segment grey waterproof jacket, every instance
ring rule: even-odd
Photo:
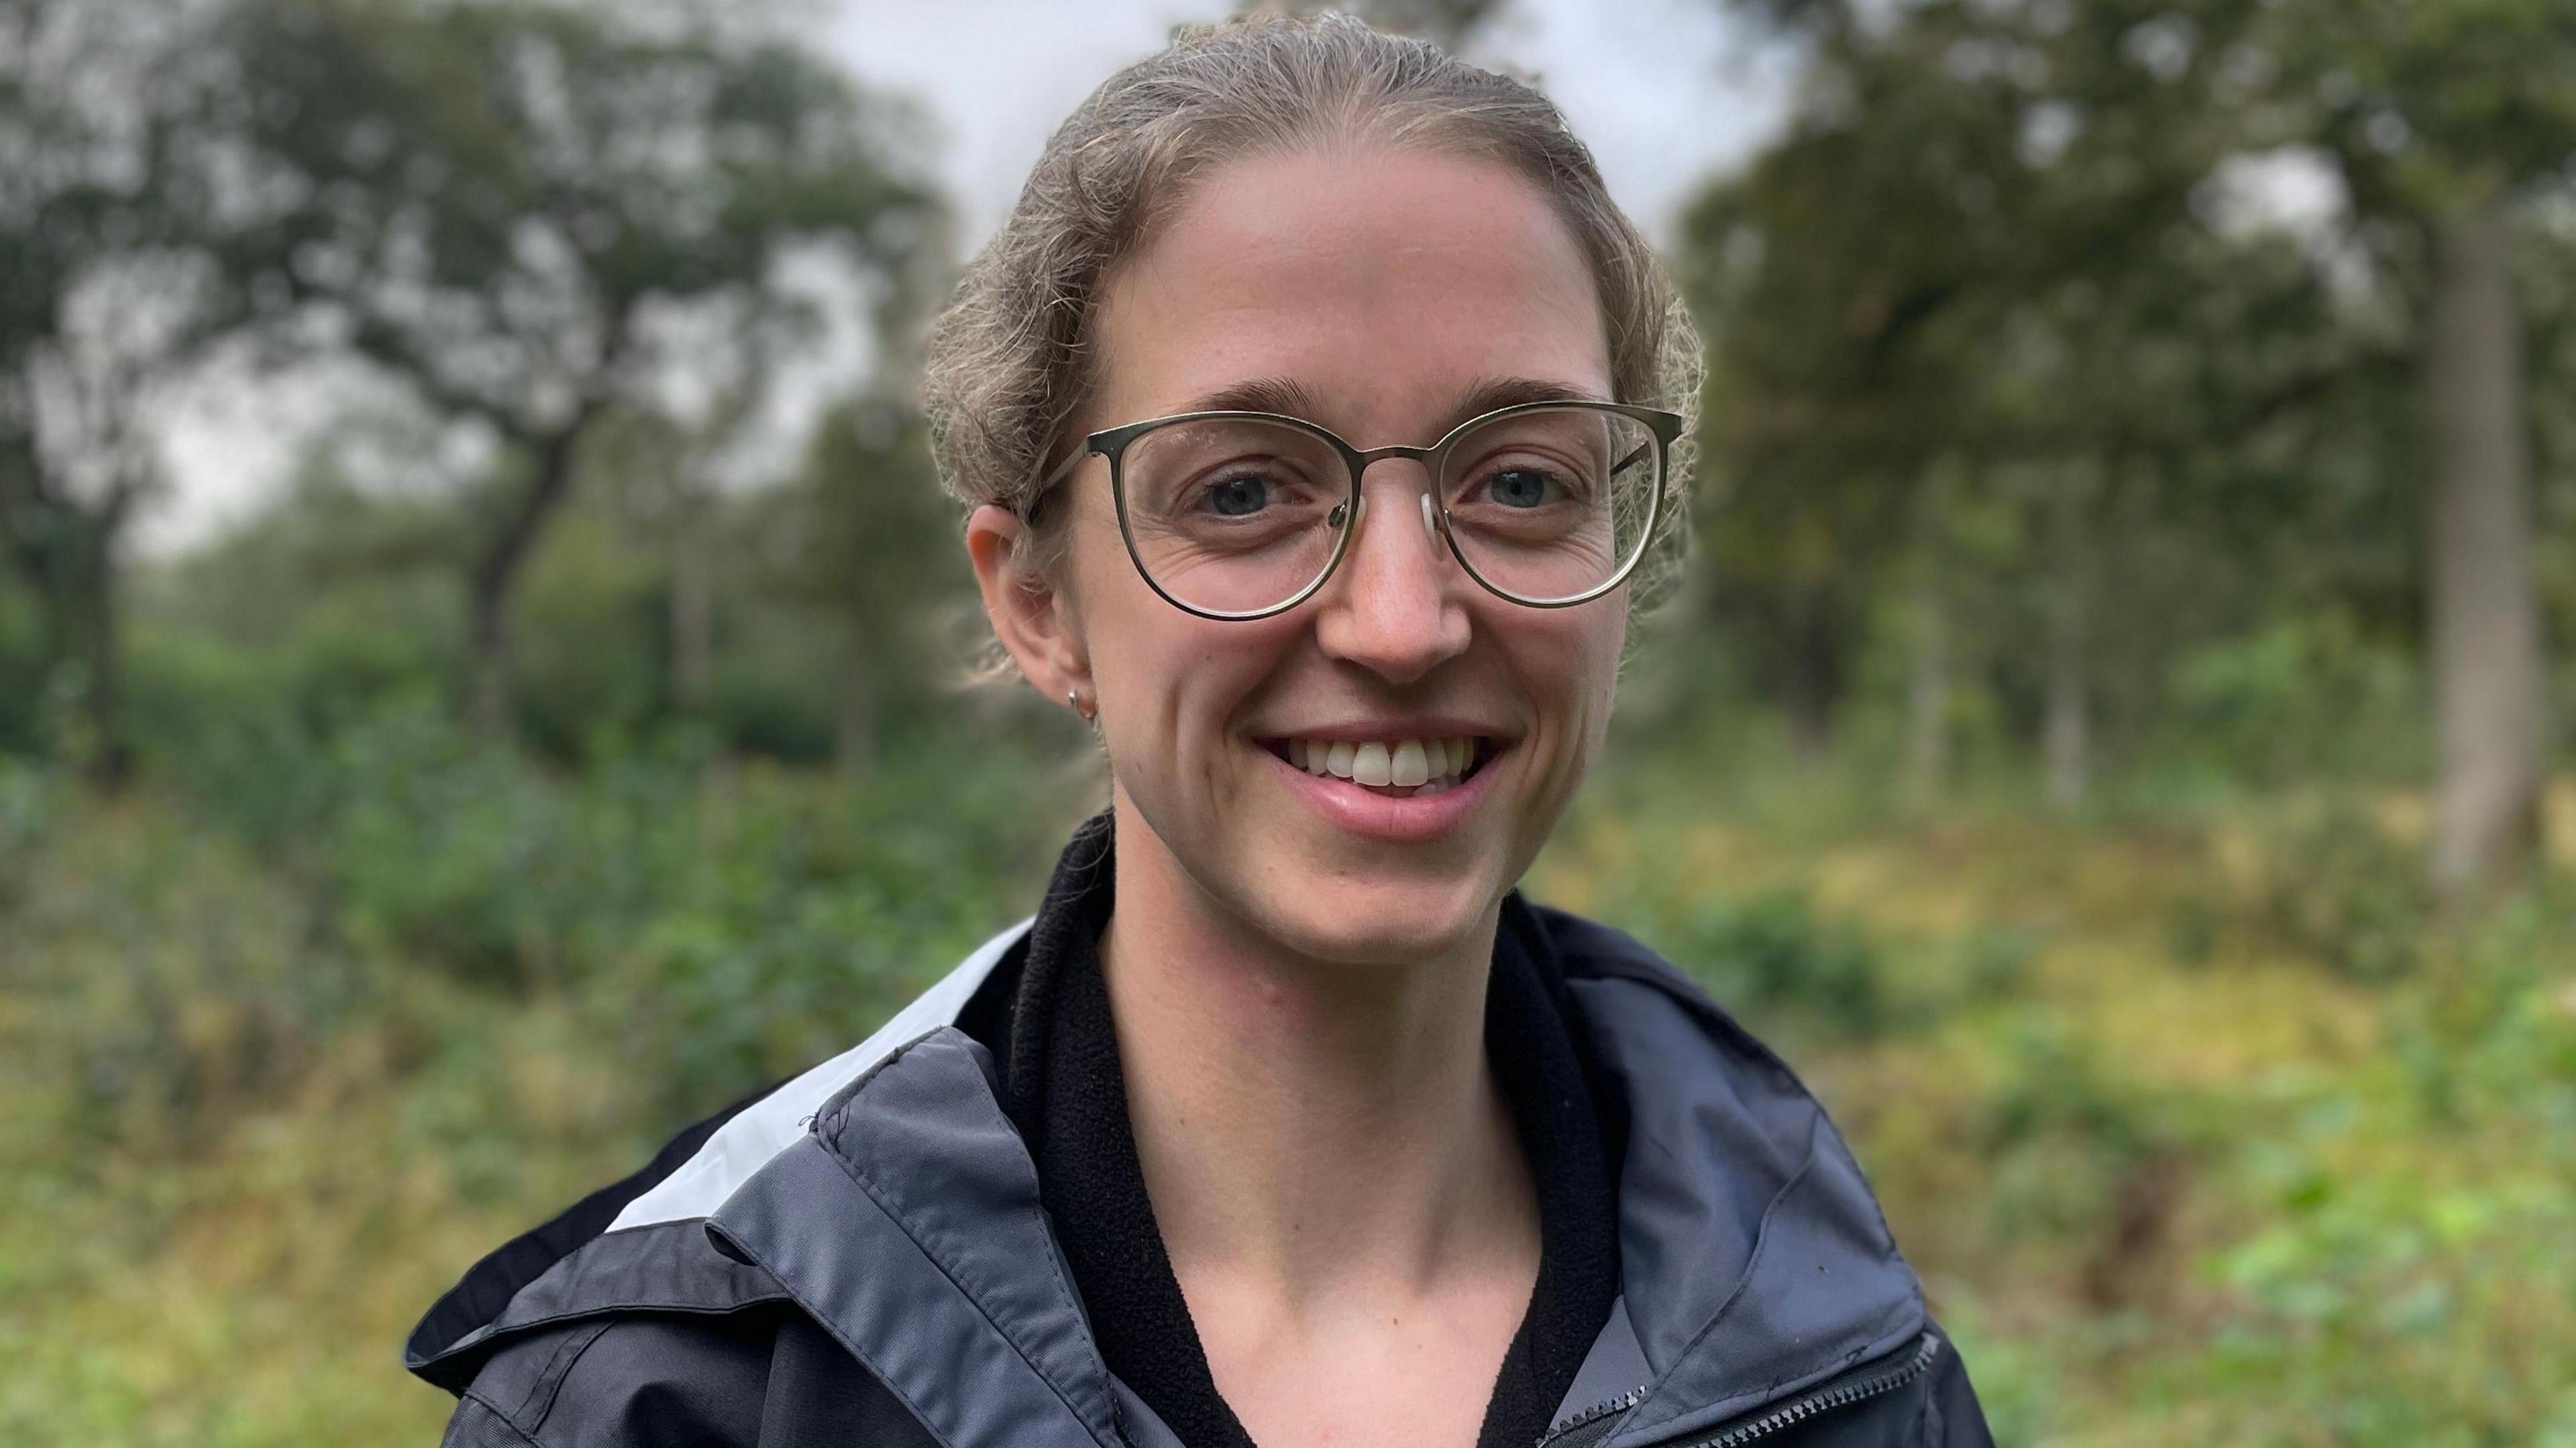
[[[688,1444],[746,1448],[1180,1448],[1149,1407],[1105,1367],[1050,1225],[1030,1156],[997,1097],[989,1053],[954,1024],[979,987],[1024,949],[1025,922],[991,940],[858,1047],[681,1135],[648,1167],[490,1255],[429,1311],[407,1345],[412,1371],[460,1395],[447,1448],[598,1448]],[[1626,1096],[1629,1134],[1619,1180],[1621,1295],[1542,1440],[1550,1448],[1797,1448],[1992,1447],[1969,1382],[1842,1139],[1790,1071],[1670,965],[1624,934],[1545,907],[1527,907],[1550,937],[1596,1057]]]

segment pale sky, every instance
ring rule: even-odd
[[[817,39],[867,83],[911,96],[929,113],[938,134],[937,165],[960,217],[960,242],[978,247],[1008,208],[1051,127],[1113,70],[1160,47],[1174,24],[1221,18],[1234,7],[1226,0],[840,0]],[[1614,196],[1659,241],[1668,239],[1679,207],[1699,182],[1740,162],[1774,130],[1785,108],[1787,68],[1777,54],[1762,54],[1724,17],[1720,0],[1507,0],[1504,12],[1470,50],[1469,57],[1535,76],[1595,151]],[[184,548],[250,513],[276,493],[295,457],[333,408],[317,385],[274,384],[257,392],[209,388],[180,410],[167,433],[175,486],[141,522],[139,544],[153,553]]]

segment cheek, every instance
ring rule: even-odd
[[[1185,777],[1205,779],[1224,770],[1234,753],[1233,725],[1245,706],[1276,675],[1284,649],[1293,644],[1294,619],[1251,623],[1206,621],[1184,613],[1153,593],[1131,566],[1111,524],[1104,550],[1087,550],[1069,571],[1076,587],[1086,652],[1102,700],[1104,736],[1114,770],[1134,794],[1166,797],[1171,781]]]
[[[1522,624],[1534,687],[1544,689],[1548,712],[1593,722],[1606,715],[1614,697],[1619,657],[1625,638],[1625,616],[1617,595],[1561,612],[1543,614]]]
[[[1522,624],[1522,676],[1549,734],[1545,772],[1550,792],[1570,790],[1601,748],[1615,700],[1618,662],[1625,635],[1624,609],[1615,596]],[[1602,616],[1584,616],[1596,606],[1602,609]]]
[[[1139,717],[1152,711],[1151,695],[1172,664],[1171,655],[1177,645],[1170,623],[1181,616],[1155,596],[1134,571],[1113,517],[1105,505],[1081,516],[1066,555],[1065,574],[1086,661],[1100,687],[1104,708]]]
[[[1614,705],[1620,660],[1624,650],[1627,621],[1625,590],[1599,602],[1603,617],[1594,621],[1585,648],[1587,663],[1585,689],[1592,720],[1592,748],[1598,747]]]

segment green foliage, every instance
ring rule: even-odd
[[[2434,913],[2415,851],[2406,850],[2368,810],[2346,801],[2285,801],[2259,828],[2266,839],[2258,854],[2264,862],[2252,884],[2253,912],[2261,927],[2284,947],[2320,959],[2340,973],[2359,980],[2385,980],[2408,974],[2416,965]]]
[[[1717,999],[1756,1023],[1785,1014],[1834,1034],[1866,1038],[1887,1028],[1895,1011],[1882,980],[1886,969],[1873,943],[1845,923],[1822,918],[1803,892],[1780,889],[1738,901],[1710,896],[1660,936],[1673,958],[1686,963]]]
[[[899,754],[915,736],[947,730],[961,649],[952,637],[973,583],[951,547],[952,517],[930,474],[918,420],[903,409],[860,402],[831,412],[798,474],[785,485],[700,499],[686,516],[634,476],[588,476],[531,562],[515,630],[514,684],[525,741],[556,761],[580,762],[631,737],[691,729],[721,749],[804,763],[835,759],[864,770],[871,745]],[[283,808],[308,759],[346,726],[393,708],[454,700],[464,671],[462,525],[442,501],[360,483],[331,449],[314,453],[297,488],[210,547],[138,576],[131,686],[134,728],[144,755],[202,796],[230,790],[227,819]],[[681,689],[675,622],[682,532],[710,577],[705,695],[692,701]]]
[[[2346,779],[2397,781],[2421,776],[2421,678],[2409,657],[2363,637],[2348,612],[2287,614],[2255,632],[2210,640],[2181,655],[2170,674],[2174,752],[2231,761],[2241,776],[2278,788],[2323,773]]]
[[[2528,1442],[2566,1431],[2565,1383],[2576,1379],[2576,1282],[2556,1244],[2571,1226],[2565,1144],[2576,1140],[2576,924],[2563,877],[2482,920],[2447,929],[2424,905],[2409,799],[2334,789],[2215,796],[2122,823],[2050,824],[1984,794],[1926,813],[1853,809],[1830,776],[1751,790],[1775,765],[1714,728],[1627,758],[1562,828],[1534,890],[1622,924],[1689,963],[1820,1091],[1872,1177],[1939,1313],[1961,1341],[1997,1429],[2026,1441],[2074,1444]],[[1689,930],[1694,915],[1737,957],[1808,975],[1767,1003]],[[1835,982],[1863,958],[1887,1025],[1855,1033],[1824,1014],[1862,994]]]
[[[2001,1232],[2052,1236],[2089,1244],[2111,1232],[2122,1209],[2121,1192],[2139,1189],[2134,1179],[2143,1169],[2180,1170],[2170,1159],[2179,1148],[2169,1105],[2134,1082],[2117,1078],[2058,1023],[2042,1018],[2023,1021],[1995,1044],[2001,1071],[1984,1107],[1982,1153],[1992,1165],[1990,1209]]]
[[[628,735],[651,727],[674,712],[664,661],[669,647],[667,569],[659,552],[621,519],[596,506],[568,510],[533,565],[518,603],[513,667],[517,721],[530,743],[556,758],[580,758],[595,735]]]
[[[2565,898],[2526,897],[2464,939],[2431,942],[2432,970],[2389,1003],[2390,1055],[2343,1080],[2284,1081],[2279,1134],[2242,1144],[2241,1173],[2263,1208],[2254,1230],[2211,1254],[2209,1274],[2244,1310],[2209,1346],[2207,1370],[2220,1384],[2267,1383],[2312,1402],[2340,1441],[2373,1444],[2544,1442],[2569,1431],[2570,1342],[2576,1342],[2576,1273],[2563,1252],[2529,1249],[2576,1232],[2576,1131],[2576,1003],[2567,999],[2576,915]]]
[[[398,960],[483,991],[568,995],[620,1034],[668,1053],[656,1086],[672,1104],[706,1103],[806,1059],[875,1018],[961,939],[1011,908],[999,892],[1040,872],[1042,844],[1022,832],[1031,784],[1005,739],[960,740],[960,753],[912,752],[904,770],[865,787],[819,788],[758,766],[722,766],[686,734],[647,744],[601,743],[573,776],[462,735],[441,707],[400,704],[298,751],[295,788],[236,823],[304,893],[315,933],[359,959]],[[220,786],[195,798],[217,811],[241,798]]]
[[[267,0],[235,9],[223,37],[253,118],[248,143],[281,190],[297,195],[295,265],[261,278],[294,306],[295,325],[273,329],[294,347],[362,362],[397,381],[437,421],[477,427],[499,454],[461,489],[470,714],[486,736],[530,726],[559,751],[576,744],[584,710],[632,720],[654,701],[622,688],[635,674],[577,653],[547,661],[561,692],[518,709],[513,639],[522,576],[592,452],[617,432],[680,492],[706,493],[709,469],[796,358],[835,330],[832,309],[794,276],[829,268],[837,285],[878,295],[874,332],[889,336],[914,303],[937,219],[903,120],[813,53],[721,25],[713,7],[659,28],[630,25],[590,8],[496,3],[392,7],[339,0]],[[644,576],[613,556],[593,559],[636,585]],[[674,397],[712,393],[704,407],[676,404]]]
[[[584,372],[584,362],[547,334],[570,327],[593,335],[592,367],[622,362],[634,305],[648,297],[680,298],[760,285],[777,249],[793,237],[838,240],[883,269],[906,258],[919,236],[918,189],[890,158],[888,125],[821,58],[774,43],[741,44],[700,25],[663,37],[621,27],[582,7],[485,3],[403,8],[325,0],[272,0],[240,9],[225,40],[241,60],[243,88],[277,105],[254,133],[272,163],[315,185],[317,206],[298,280],[350,311],[358,348],[508,422],[563,411],[573,399],[545,394]],[[462,306],[417,308],[382,292],[390,284],[425,288]],[[458,356],[475,342],[521,344],[499,369]],[[501,291],[523,292],[512,306],[476,302]]]
[[[48,671],[39,635],[37,602],[11,576],[0,570],[0,753],[31,753],[44,739],[41,705]]]
[[[1728,504],[1705,515],[1722,615],[1741,646],[1766,659],[1790,707],[1820,731],[1872,624],[1896,611],[1872,606],[1873,592],[1946,600],[1950,634],[1982,645],[1962,663],[2037,696],[2039,652],[2006,647],[2016,636],[2056,634],[2047,668],[2081,667],[2114,721],[2151,717],[2156,673],[2179,644],[2244,626],[2243,578],[2262,549],[2310,517],[2290,473],[2315,465],[2321,398],[2372,386],[2375,336],[2312,258],[2284,237],[2238,228],[2211,201],[2212,176],[2233,152],[2270,144],[2238,121],[2229,62],[2259,19],[2249,6],[1925,4],[1880,24],[1829,3],[1783,7],[1811,24],[1808,96],[1781,142],[1704,194],[1685,222],[1682,266],[1711,343],[1706,449]]]
[[[670,1126],[848,1044],[980,935],[1027,908],[1084,790],[1047,747],[952,714],[951,740],[905,739],[864,779],[726,758],[699,736],[599,740],[573,769],[469,741],[432,696],[362,709],[269,764],[270,797],[185,776],[111,806],[41,769],[0,766],[0,1339],[43,1368],[0,1386],[0,1426],[40,1440],[393,1443],[432,1432],[444,1399],[397,1380],[387,1347],[447,1276],[494,1240],[624,1169]],[[2357,826],[2325,808],[2305,830],[2267,825],[2296,801],[2256,800],[2184,825],[2035,827],[2005,802],[1967,801],[1921,824],[1730,775],[1770,772],[1680,740],[1617,760],[1532,880],[1533,893],[1624,925],[1694,969],[1820,1089],[1877,1183],[2001,1425],[2056,1443],[2296,1441],[2319,1421],[2352,1443],[2545,1441],[2564,1417],[2572,1284],[2553,1245],[2570,1230],[2576,1118],[2576,919],[2566,898],[2528,897],[2457,940],[2421,929],[2409,974],[2355,981],[2324,945],[2279,934],[2261,880],[2328,882],[2312,848]],[[2201,959],[2167,953],[2157,923],[2194,898],[2213,912]]]
[[[463,542],[453,514],[428,499],[376,496],[358,489],[315,457],[286,497],[206,548],[135,579],[133,707],[143,750],[173,772],[194,779],[204,770],[291,778],[284,753],[369,715],[391,700],[447,692],[461,660],[461,586],[453,566]]]
[[[9,908],[12,883],[21,879],[58,821],[65,784],[47,771],[0,754],[0,908]]]
[[[1868,690],[1886,707],[1909,670],[1855,667],[1933,637],[1948,640],[1946,695],[2028,742],[2055,731],[2068,749],[2210,784],[2271,783],[2316,772],[2410,775],[2430,761],[2421,716],[2416,408],[2426,228],[2466,208],[2513,197],[2528,253],[2560,255],[2576,131],[2571,34],[2557,8],[2530,0],[2441,5],[2148,0],[1860,5],[1838,0],[1765,0],[1740,6],[1794,35],[1802,62],[1799,104],[1783,139],[1704,191],[1685,219],[1680,264],[1711,344],[1705,451],[1727,501],[1702,513],[1717,630],[1814,741]],[[2515,291],[2535,371],[2556,376],[2568,316],[2562,266],[2526,264]],[[2549,477],[2564,478],[2565,388],[2534,384],[2528,421]],[[2304,193],[2308,210],[2286,223],[2267,213]],[[2555,503],[2541,517],[2563,535],[2570,514]]]
[[[0,512],[17,567],[0,581],[0,1362],[0,1440],[189,1444],[425,1442],[444,1401],[397,1376],[391,1348],[422,1304],[481,1249],[632,1164],[671,1127],[854,1041],[978,937],[1029,908],[1061,836],[1096,791],[1057,712],[980,706],[948,687],[972,594],[902,376],[937,221],[900,119],[808,55],[737,36],[693,5],[653,27],[586,6],[261,0],[193,9],[42,1],[68,35],[203,47],[206,65],[133,90],[153,152],[132,195],[102,196],[47,110],[0,78],[0,120],[58,149],[63,196],[0,195]],[[1626,927],[1682,964],[1815,1084],[1854,1143],[2007,1443],[2576,1444],[2576,929],[2562,800],[2554,880],[2480,918],[2437,916],[2421,886],[2423,691],[2410,394],[2425,219],[2505,187],[2515,195],[2545,596],[2558,639],[2576,631],[2576,214],[2567,201],[2569,28],[2548,0],[2089,0],[1763,1],[1801,35],[1801,105],[1786,136],[1690,209],[1678,261],[1711,342],[1703,615],[1671,622],[1626,673],[1610,761],[1539,863],[1532,892]],[[150,240],[213,257],[205,336],[252,317],[407,375],[431,425],[347,418],[281,502],[205,548],[112,573],[132,648],[78,659],[65,541],[98,542],[92,499],[39,496],[22,363],[62,340],[60,301]],[[720,456],[763,416],[763,373],[824,321],[777,264],[819,238],[862,277],[888,370],[837,407],[783,477],[734,476]],[[561,483],[511,608],[510,738],[461,728],[477,567],[544,476]],[[2090,813],[2031,809],[2030,748],[2080,704],[2101,787]],[[2240,169],[2305,165],[2344,200],[2305,232],[2246,216]],[[117,657],[141,778],[120,798],[75,783]],[[286,216],[193,192],[219,152],[300,172]],[[688,421],[647,380],[678,358],[716,397]],[[488,449],[454,468],[440,418],[481,415]],[[1429,27],[1473,26],[1484,6],[1384,6]]]

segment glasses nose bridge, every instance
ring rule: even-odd
[[[1352,492],[1356,499],[1362,494],[1368,470],[1378,462],[1393,460],[1419,463],[1422,468],[1422,484],[1425,494],[1436,498],[1438,486],[1439,446],[1390,445],[1367,450],[1351,449],[1347,459],[1352,475]]]
[[[1422,464],[1426,475],[1436,474],[1437,446],[1391,445],[1372,449],[1351,449],[1349,459],[1355,486],[1364,480],[1368,469],[1378,462],[1390,460],[1414,461]]]
[[[1349,547],[1354,552],[1360,545],[1370,510],[1363,484],[1369,467],[1384,461],[1407,461],[1421,464],[1417,501],[1421,504],[1422,523],[1431,548],[1435,572],[1448,560],[1445,520],[1439,498],[1440,486],[1438,475],[1440,447],[1434,446],[1392,445],[1371,449],[1348,449],[1347,460],[1352,476],[1352,494],[1357,514]]]

